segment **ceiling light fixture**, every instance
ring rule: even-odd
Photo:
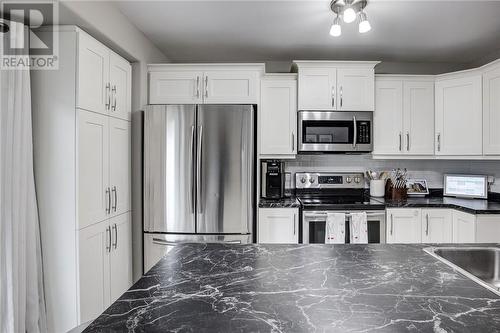
[[[336,37],[340,36],[341,34],[341,27],[340,22],[340,18],[337,14],[337,16],[334,20],[330,30],[330,35]]]
[[[367,18],[367,14],[362,11],[359,15],[359,33],[365,33],[371,30],[371,26]]]
[[[366,0],[332,0],[330,4],[331,10],[337,15],[330,30],[330,35],[337,37],[341,35],[341,31],[340,18],[341,16],[345,23],[350,23],[355,22],[357,17],[359,20],[358,33],[365,33],[371,30],[371,26],[366,14],[364,10],[367,5],[368,1]]]

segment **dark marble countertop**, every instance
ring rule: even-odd
[[[301,205],[299,201],[298,201],[296,197],[286,197],[288,198],[278,199],[268,199],[260,198],[259,201],[259,208],[299,208]]]
[[[500,297],[467,278],[423,251],[424,245],[256,245],[187,244],[177,246],[89,326],[84,332],[349,332],[500,332]]]
[[[382,198],[375,198],[382,203],[388,208],[404,208],[419,207],[426,208],[424,207],[433,208],[450,208],[473,214],[500,214],[500,202],[477,199],[468,199],[448,197],[409,197],[407,200],[400,202]]]

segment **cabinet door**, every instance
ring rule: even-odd
[[[109,223],[111,230],[111,240],[112,238],[110,257],[110,295],[111,303],[115,301],[132,285],[132,237],[131,216],[129,212],[110,219]]]
[[[79,33],[78,46],[78,72],[77,103],[77,107],[91,111],[107,114],[109,112],[110,104],[109,65],[109,49],[96,40],[84,33]]]
[[[296,244],[298,243],[298,209],[294,208],[260,208],[259,211],[258,234],[258,243],[273,243]]]
[[[387,243],[421,243],[421,213],[420,209],[388,209],[387,212],[388,219],[387,232]]]
[[[484,155],[500,155],[500,133],[499,129],[500,121],[500,67],[483,74],[483,132]]]
[[[402,81],[377,80],[376,85],[376,110],[374,113],[374,154],[401,154],[403,147],[402,137],[403,115],[403,85]]]
[[[337,68],[337,92],[339,100],[337,106],[337,110],[342,111],[374,111],[374,69],[369,69]]]
[[[422,243],[452,243],[452,210],[448,209],[422,209]]]
[[[297,107],[296,98],[297,84],[295,80],[262,80],[261,85],[261,97],[260,126],[260,154],[277,155],[283,154],[284,155],[296,154]]]
[[[80,324],[94,319],[104,311],[110,304],[110,270],[109,272],[110,265],[111,231],[107,220],[78,231],[79,245],[79,280],[80,286],[79,290],[80,294]]]
[[[202,98],[203,94],[202,89],[203,72],[181,71],[169,71],[167,72],[151,72],[149,75],[149,104],[197,104],[202,103]]]
[[[336,95],[336,89],[337,73],[335,68],[305,68],[299,70],[298,79],[298,110],[336,110],[338,103],[338,99]]]
[[[258,104],[258,96],[259,78],[257,72],[247,71],[204,71],[203,88],[204,104]]]
[[[482,155],[482,142],[483,138],[482,131],[482,79],[480,75],[474,76],[440,81],[436,82],[436,106],[435,110],[436,140],[436,155]]]
[[[453,229],[453,243],[475,243],[476,239],[476,219],[475,215],[469,214],[454,210],[452,213]]]
[[[118,215],[130,210],[131,206],[131,126],[129,121],[109,117],[109,187],[111,191],[111,215]]]
[[[121,57],[111,52],[110,55],[110,73],[111,95],[111,100],[110,115],[127,120],[131,119],[131,64]]]
[[[429,82],[409,81],[404,83],[403,98],[404,140],[404,145],[403,149],[406,154],[417,155],[434,155],[434,82]]]
[[[79,229],[106,219],[109,213],[111,195],[109,192],[109,134],[109,117],[95,113],[82,110],[78,110],[78,119],[78,207]]]

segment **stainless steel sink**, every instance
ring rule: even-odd
[[[494,292],[500,296],[500,247],[491,246],[483,247],[472,247],[433,247],[425,248],[424,251],[457,270],[461,273],[478,283]]]

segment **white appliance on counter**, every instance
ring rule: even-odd
[[[444,174],[444,196],[449,196],[467,198],[487,199],[488,195],[488,176],[484,175],[451,174]]]
[[[254,217],[254,161],[255,157],[254,144],[254,109],[252,105],[151,105],[145,110],[144,135],[144,271],[148,271],[166,253],[179,243],[210,242],[235,243],[239,244],[251,242]]]

